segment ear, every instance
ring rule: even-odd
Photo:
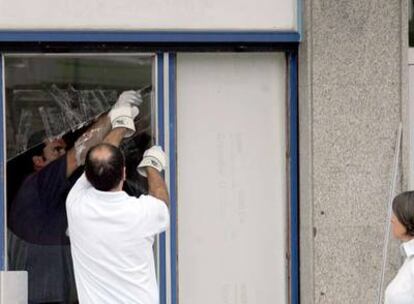
[[[123,175],[122,180],[125,181],[126,179],[126,168],[124,165],[123,170]]]
[[[33,164],[35,169],[38,168],[39,168],[43,167],[45,162],[42,156],[33,156],[32,159]]]

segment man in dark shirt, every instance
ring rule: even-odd
[[[128,130],[127,134],[132,135],[135,130],[133,120],[138,114],[137,106],[143,101],[135,91],[128,91],[121,94],[117,102],[109,113],[102,116],[78,139],[74,146],[66,152],[66,143],[61,139],[50,141],[45,141],[34,150],[38,151],[32,158],[34,172],[25,179],[14,199],[8,214],[8,240],[9,270],[28,270],[29,303],[76,303],[76,293],[70,249],[70,240],[66,233],[67,229],[67,221],[65,205],[67,194],[79,176],[75,171],[83,164],[86,153],[91,146],[102,141],[111,129],[118,128],[124,128]]]
[[[67,225],[65,210],[61,207],[71,187],[76,179],[68,165],[71,153],[64,155],[66,145],[61,139],[43,144],[42,154],[33,156],[33,165],[35,172],[25,179],[10,208],[8,224],[9,228],[9,270],[27,270],[29,281],[29,295],[30,303],[64,302],[69,303],[76,301],[76,292],[70,254],[69,239],[65,233]]]

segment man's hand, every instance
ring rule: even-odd
[[[154,146],[144,152],[142,161],[140,163],[137,168],[138,173],[145,177],[147,177],[147,172],[146,168],[151,167],[155,169],[159,172],[160,172],[165,169],[166,163],[166,156],[164,152],[160,146]]]
[[[168,207],[169,203],[169,197],[167,187],[161,175],[160,176],[161,171],[165,169],[166,163],[166,156],[161,147],[159,146],[154,146],[144,152],[143,158],[139,165],[138,164],[137,171],[143,176],[147,177],[149,194],[165,202]]]
[[[133,119],[137,116],[139,112],[138,107],[142,104],[143,100],[140,91],[136,91],[131,90],[122,92],[117,101],[114,105],[114,107],[118,107],[131,106],[133,109],[132,114],[133,112]]]
[[[141,96],[139,92],[134,91],[130,90],[131,91],[126,91],[121,94],[109,113],[109,117],[111,121],[112,127],[113,129],[118,128],[124,128],[128,130],[125,134],[125,137],[131,137],[135,132],[134,119],[139,113],[138,107],[143,101]]]

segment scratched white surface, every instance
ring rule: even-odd
[[[95,29],[102,30],[116,30],[199,29],[206,30],[210,29],[263,30],[293,30],[297,28],[296,19],[296,0],[162,0],[143,1],[139,0],[85,0],[81,1],[55,0],[39,0],[35,1],[19,0],[0,0],[0,29],[6,30],[19,29],[39,29],[68,30],[72,29],[91,30]]]
[[[177,102],[178,242],[179,303],[216,304],[248,304],[287,303],[287,265],[285,257],[287,245],[286,140],[286,65],[284,54],[257,53],[253,54],[179,54],[177,60]]]

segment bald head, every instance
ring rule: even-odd
[[[124,165],[124,158],[120,149],[110,144],[102,143],[91,148],[86,155],[85,166],[85,173],[88,180],[97,190],[104,191],[110,191],[118,187],[118,186],[123,179]]]

